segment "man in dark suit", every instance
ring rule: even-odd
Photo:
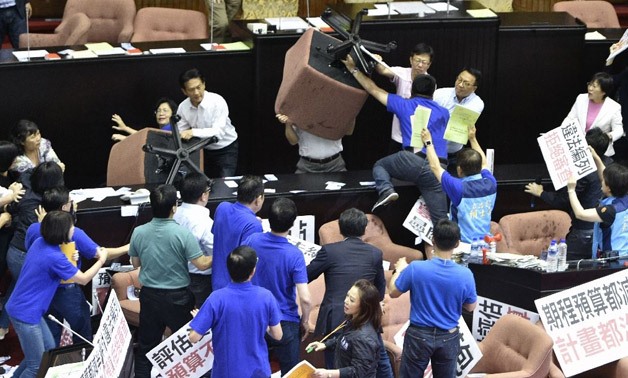
[[[0,0],[0,47],[7,33],[13,48],[18,48],[20,34],[26,33],[27,29],[27,19],[31,17],[32,13],[32,8],[29,0]]]
[[[321,304],[315,330],[315,335],[325,335],[332,331],[344,321],[344,300],[347,292],[358,279],[366,279],[374,283],[383,300],[386,285],[382,263],[382,251],[362,240],[368,221],[366,215],[358,209],[352,208],[341,213],[339,220],[340,233],[345,237],[344,241],[324,245],[307,268],[309,282],[314,280],[324,272],[326,291]],[[325,356],[326,368],[333,368],[334,352],[325,350]],[[387,356],[381,363],[388,363],[387,370],[392,374]],[[383,366],[378,366],[378,376],[393,376],[388,374],[380,375],[380,370]]]

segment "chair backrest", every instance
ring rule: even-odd
[[[513,314],[506,314],[495,323],[484,340],[478,344],[483,355],[477,366],[473,368],[473,372],[496,373],[519,373],[510,376],[516,376],[534,378],[545,378],[548,374],[551,360],[553,341],[545,331],[528,320]]]
[[[88,33],[91,26],[91,21],[84,13],[78,12],[67,18],[54,32],[59,35],[60,45],[64,46],[73,45],[79,45],[87,42]]]
[[[75,13],[81,12],[86,14],[90,18],[91,24],[87,39],[88,42],[107,42],[115,44],[123,42],[130,42],[133,31],[133,23],[136,13],[136,6],[134,0],[67,0],[63,17],[64,20]]]
[[[140,270],[136,269],[131,271],[125,272],[120,272],[113,274],[111,282],[111,286],[117,296],[119,301],[126,300],[127,298],[127,288],[132,285],[135,287],[140,288],[141,286],[139,279],[139,271]]]
[[[569,216],[566,212],[558,210],[547,210],[507,215],[501,218],[499,222],[502,232],[507,244],[507,252],[528,255],[534,255],[539,256],[541,251],[548,247],[552,239],[557,239],[564,238],[568,232],[571,225],[571,220]]]
[[[378,216],[371,214],[367,214],[368,222],[363,239],[365,242],[373,245],[381,250],[383,254],[383,260],[390,262],[390,270],[394,270],[394,264],[399,258],[404,257],[410,262],[416,260],[424,259],[422,253],[417,250],[401,245],[395,244],[390,238],[385,226],[382,221]],[[320,227],[318,232],[321,245],[342,241],[344,238],[340,232],[339,228],[338,219],[324,224]]]
[[[208,39],[208,23],[207,16],[201,12],[192,10],[154,7],[141,8],[137,13],[134,23],[134,32],[131,42],[154,41],[177,40],[198,39]]]
[[[579,19],[586,24],[587,28],[620,28],[620,25],[617,14],[612,4],[606,1],[563,1],[553,4],[553,11],[563,11],[568,13],[574,17]]]
[[[144,128],[113,145],[110,152],[107,169],[107,186],[139,185],[146,183],[145,172],[145,153],[142,149],[142,145],[146,144],[147,137],[149,132],[161,132],[155,129]]]

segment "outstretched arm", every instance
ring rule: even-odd
[[[443,173],[446,171],[441,167],[439,159],[435,151],[430,131],[426,128],[421,131],[421,137],[426,147],[426,155],[432,172],[440,183],[442,178]]]
[[[469,141],[472,149],[476,151],[481,155],[482,159],[482,169],[486,169],[488,166],[488,164],[486,156],[479,144],[476,137],[476,129],[475,125],[473,125],[469,127],[468,134]]]
[[[355,63],[353,59],[350,55],[347,55],[346,60],[341,60],[345,65],[347,69],[364,89],[378,101],[382,104],[386,106],[387,104],[388,92],[377,86],[374,81],[364,74],[357,68]]]

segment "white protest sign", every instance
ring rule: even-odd
[[[201,340],[194,344],[190,341],[188,335],[191,329],[188,323],[145,355],[163,377],[178,377],[197,378],[208,372],[213,365],[214,356],[212,342],[212,335],[211,331],[204,335]]]
[[[534,324],[539,320],[539,315],[535,312],[526,310],[512,305],[481,296],[477,296],[477,305],[474,311],[473,316],[472,329],[474,339],[478,341],[483,340],[498,319],[507,314],[514,314],[528,320]]]
[[[311,243],[315,242],[315,215],[305,215],[296,217],[293,227],[289,231],[288,235],[293,238],[300,239],[304,240]],[[270,232],[270,225],[268,219],[262,219],[262,227],[264,232]]]
[[[110,288],[111,284],[111,276],[107,273],[106,268],[101,268],[98,272],[92,279],[92,292],[91,305],[92,303],[91,315],[96,315],[101,313],[100,309],[104,306],[105,300]]]
[[[412,232],[426,242],[431,245],[432,242],[433,226],[429,212],[429,210],[422,196],[418,198],[403,223],[404,227]]]
[[[568,377],[628,356],[628,268],[618,272],[552,295],[535,300],[535,304],[547,332],[554,341],[554,351],[564,373]]]
[[[537,139],[555,190],[559,190],[567,184],[568,179],[572,176],[577,180],[597,170],[595,163],[589,150],[585,139],[585,135],[582,129],[576,121],[571,121],[544,134]]]

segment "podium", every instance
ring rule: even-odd
[[[144,128],[117,143],[111,148],[107,170],[107,186],[122,186],[165,183],[170,172],[174,159],[166,156],[145,153],[142,148],[145,144],[149,144],[153,146],[173,150],[175,146],[172,133],[151,128]],[[203,171],[202,149],[191,154],[191,160]],[[187,142],[183,141],[183,146],[197,143],[193,141]],[[182,165],[180,171],[189,169]]]

